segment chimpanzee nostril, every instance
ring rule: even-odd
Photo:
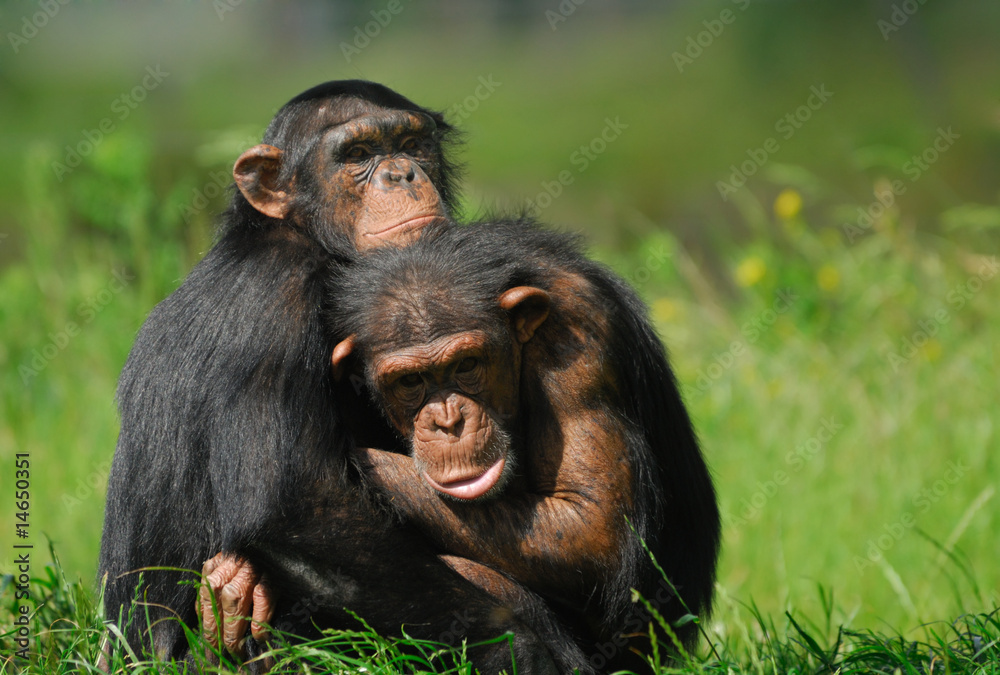
[[[381,173],[382,179],[387,182],[398,183],[404,181],[408,183],[412,183],[416,177],[414,166],[408,162],[401,162],[397,160],[387,163]]]

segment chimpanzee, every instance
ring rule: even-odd
[[[366,476],[400,514],[417,524],[448,553],[491,566],[546,597],[585,644],[591,666],[598,670],[638,666],[632,647],[648,654],[646,611],[631,603],[630,588],[637,588],[666,619],[677,620],[687,612],[640,546],[643,538],[692,613],[709,612],[719,540],[719,518],[712,484],[660,342],[645,318],[645,306],[622,281],[581,254],[573,238],[539,229],[525,220],[464,226],[433,226],[406,249],[379,249],[332,271],[329,317],[332,332],[340,340],[331,353],[337,379],[366,383],[383,414],[410,448],[410,456],[375,448],[356,448]],[[687,646],[696,639],[696,626],[689,622],[676,631]]]
[[[719,518],[712,484],[660,342],[645,318],[645,307],[632,291],[610,272],[582,256],[572,238],[540,229],[525,220],[426,229],[418,242],[406,248],[377,250],[333,274],[331,301],[331,331],[342,339],[331,353],[336,375],[360,368],[377,405],[410,448],[410,457],[377,449],[361,449],[369,476],[406,518],[416,523],[449,553],[489,565],[547,597],[567,615],[583,616],[577,631],[596,640],[603,650],[591,653],[591,665],[600,668],[633,665],[623,633],[645,632],[647,622],[638,620],[628,589],[636,588],[672,621],[687,612],[669,592],[635,535],[643,538],[692,612],[706,613],[710,608],[719,537]],[[691,622],[677,631],[688,646],[697,636]]]
[[[565,671],[582,660],[583,656],[540,599],[497,574],[440,558],[423,535],[381,512],[361,483],[349,457],[353,443],[339,413],[329,361],[334,345],[320,315],[327,272],[360,249],[409,243],[423,226],[447,218],[454,208],[454,168],[445,153],[454,131],[442,118],[381,85],[359,80],[322,84],[294,98],[277,113],[260,144],[241,155],[233,169],[237,189],[223,218],[218,241],[180,287],[149,314],[124,367],[118,389],[121,430],[110,476],[99,569],[106,582],[105,605],[108,618],[123,621],[133,611],[126,635],[135,651],[148,646],[164,657],[199,661],[189,651],[182,624],[196,626],[196,598],[195,575],[169,570],[140,570],[151,567],[193,570],[219,550],[246,558],[277,594],[274,621],[303,634],[313,627],[357,626],[342,609],[350,608],[381,632],[436,639],[448,633],[459,612],[470,642],[513,631],[518,670],[532,672]],[[503,643],[471,650],[475,664],[486,673],[510,668],[511,649]]]

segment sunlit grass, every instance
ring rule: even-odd
[[[961,144],[889,207],[877,207],[901,164],[934,138],[889,61],[872,24],[848,29],[874,35],[855,56],[866,68],[840,67],[835,104],[724,204],[710,186],[750,143],[762,142],[776,116],[801,103],[802,92],[788,87],[777,100],[761,95],[761,79],[787,77],[801,63],[747,63],[737,33],[717,43],[687,78],[675,77],[669,58],[636,69],[626,49],[594,50],[579,32],[582,60],[555,70],[536,66],[547,44],[526,39],[518,50],[498,40],[461,59],[451,77],[471,89],[492,64],[511,61],[515,72],[468,121],[469,212],[500,193],[518,206],[571,164],[570,152],[600,131],[606,116],[620,113],[630,129],[541,216],[548,221],[589,214],[593,251],[638,289],[665,341],[715,477],[725,521],[718,609],[708,627],[721,661],[704,660],[704,668],[751,672],[864,670],[868,653],[884,672],[969,672],[985,653],[984,672],[995,672],[995,608],[999,602],[1000,456],[996,409],[1000,394],[1000,278],[993,257],[1000,248],[1000,210],[995,203],[963,203],[955,188],[974,174],[992,136],[965,120]],[[63,109],[39,104],[39,117],[11,114],[14,144],[0,192],[18,196],[15,206],[0,217],[0,460],[8,467],[16,451],[32,458],[31,542],[54,538],[72,584],[49,577],[36,556],[33,569],[47,603],[35,621],[42,634],[36,673],[93,665],[101,629],[92,590],[108,469],[118,426],[113,400],[116,379],[139,326],[152,307],[172,291],[211,244],[212,220],[225,198],[202,199],[264,122],[277,94],[234,114],[230,99],[173,102],[204,142],[189,155],[169,157],[142,110],[61,183],[50,168],[81,127],[101,118],[120,82],[112,77],[97,93],[85,92],[85,120],[62,136],[44,136]],[[401,59],[389,49],[368,55],[371,77],[403,60],[394,85],[446,108],[457,86],[426,68],[425,59]],[[940,51],[955,92],[980,90],[998,61],[984,57],[968,68],[970,45]],[[664,26],[650,24],[628,33],[622,43],[644,53],[663,47]],[[788,16],[783,41],[815,39],[781,2],[773,11]],[[669,38],[682,45],[689,26],[700,31],[703,9],[694,3],[689,24],[670,21]],[[295,75],[307,84],[340,74],[318,61]],[[398,43],[409,49],[427,41],[416,31]],[[816,584],[837,590],[836,606],[815,591]],[[821,156],[823,176],[799,165]],[[742,29],[771,20],[747,13]],[[0,571],[9,571],[13,553],[0,552]],[[567,29],[589,26],[582,11]],[[845,36],[827,31],[838,50]],[[822,631],[806,619],[821,616]],[[694,203],[698,217],[682,216]],[[928,22],[932,37],[944,29]]]
[[[755,601],[768,614],[814,601],[808,590],[816,580],[835,585],[846,608],[864,627],[886,622],[904,629],[967,609],[941,588],[969,591],[969,581],[952,577],[947,555],[965,561],[986,599],[1000,587],[1000,568],[995,564],[997,439],[992,403],[1000,399],[996,368],[1000,285],[994,261],[978,230],[948,241],[913,232],[899,211],[885,215],[870,232],[850,242],[837,215],[845,207],[820,193],[801,206],[801,228],[790,234],[781,229],[782,219],[747,194],[740,209],[762,232],[745,245],[720,251],[722,269],[705,268],[666,230],[647,236],[628,249],[593,251],[633,284],[652,306],[652,317],[663,334],[716,479],[726,523],[720,581],[728,592]],[[107,473],[117,427],[113,398],[115,377],[146,312],[175,287],[208,243],[211,212],[186,225],[178,213],[160,213],[144,188],[148,156],[123,137],[121,145],[109,143],[86,171],[90,193],[64,193],[54,185],[43,148],[27,164],[24,257],[0,270],[3,377],[3,448],[32,455],[34,535],[46,532],[58,543],[68,569],[92,575],[99,538]],[[93,208],[114,197],[122,206],[113,216]],[[942,554],[921,535],[945,544]]]
[[[719,599],[717,615],[705,633],[712,645],[701,644],[696,652],[670,659],[667,644],[647,655],[650,673],[742,673],[760,675],[779,673],[1000,673],[1000,609],[962,615],[951,621],[934,621],[909,634],[856,628],[837,622],[833,592],[818,585],[819,610],[813,615],[787,611],[780,619],[770,618],[754,605],[739,602],[725,594]],[[0,611],[0,639],[0,675],[17,673],[47,675],[100,672],[100,657],[108,636],[100,609],[89,584],[69,581],[59,563],[49,565],[30,583],[31,596],[38,609],[21,625],[14,623],[19,615],[10,578],[3,578]],[[469,666],[464,655],[470,644],[454,648],[415,639],[388,640],[376,634],[359,617],[357,630],[331,631],[310,642],[289,642],[277,637],[258,659],[272,659],[278,673],[291,666],[298,672],[333,673],[467,673]],[[183,665],[163,661],[134,644],[112,653],[108,671],[122,674],[186,672]],[[194,630],[185,630],[192,653],[204,656],[199,666],[205,673],[236,674],[238,667]],[[141,605],[135,606],[133,620],[141,620]],[[649,607],[654,620],[660,620],[653,607]],[[22,635],[27,635],[26,643],[15,642]],[[495,642],[509,640],[500,635]]]

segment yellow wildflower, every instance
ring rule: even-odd
[[[654,301],[652,305],[652,313],[655,320],[661,322],[668,322],[676,318],[679,312],[679,307],[672,299],[665,297],[661,297]]]
[[[736,280],[739,285],[745,287],[749,287],[754,285],[760,281],[765,275],[767,270],[765,261],[757,256],[750,256],[741,261],[737,267],[735,273]]]
[[[775,215],[784,220],[790,220],[796,217],[801,211],[803,202],[800,194],[795,190],[790,188],[786,188],[779,193],[774,202],[773,208]]]
[[[819,269],[816,274],[818,286],[823,290],[829,292],[836,290],[840,284],[840,274],[837,268],[831,264],[824,264]]]
[[[926,359],[930,362],[934,362],[940,359],[943,352],[942,344],[937,340],[933,338],[929,338],[922,348],[922,351]]]

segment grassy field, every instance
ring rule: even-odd
[[[979,614],[966,614],[952,622],[934,622],[909,635],[851,628],[835,624],[832,597],[821,589],[823,611],[812,619],[787,613],[779,620],[766,618],[756,607],[724,602],[726,629],[705,629],[707,647],[669,659],[664,648],[647,656],[651,673],[683,673],[767,675],[775,673],[940,673],[985,675],[1000,672],[1000,610]],[[34,597],[45,601],[27,624],[35,636],[29,660],[0,662],[0,674],[17,672],[33,675],[104,672],[98,666],[105,633],[101,613],[87,584],[68,581],[57,564],[30,585]],[[331,632],[314,642],[288,644],[276,636],[269,650],[257,658],[270,660],[277,672],[287,665],[307,673],[347,673],[351,672],[460,674],[470,672],[464,646],[454,647],[409,639],[387,640],[372,632],[360,619],[357,630]],[[130,652],[130,663],[117,653],[108,665],[109,672],[186,674],[184,667],[135,652]],[[192,654],[205,655],[198,665],[202,672],[234,675],[240,671],[198,634],[188,633]],[[654,619],[667,627],[652,605],[646,605]],[[11,640],[5,635],[0,640],[6,650]],[[492,643],[510,639],[501,635]]]
[[[1000,193],[1000,50],[995,43],[1000,10],[985,3],[926,4],[911,22],[884,39],[878,24],[892,8],[823,8],[820,3],[752,4],[689,65],[674,57],[731,3],[691,4],[659,16],[618,16],[595,2],[552,31],[543,18],[520,30],[455,24],[428,46],[419,17],[406,15],[348,65],[339,46],[353,26],[325,36],[306,32],[293,51],[263,41],[275,11],[245,6],[229,17],[149,9],[113,14],[68,6],[30,43],[0,56],[0,102],[7,161],[0,164],[0,446],[3,493],[2,573],[15,573],[14,454],[30,455],[32,574],[50,604],[33,619],[36,632],[55,626],[57,616],[94,628],[94,575],[107,475],[118,426],[113,400],[115,380],[139,326],[152,307],[174,289],[209,246],[232,161],[261,134],[276,105],[312,84],[335,77],[370,76],[449,113],[467,133],[466,214],[534,201],[546,221],[585,232],[593,252],[640,290],[666,343],[716,480],[725,521],[717,612],[705,627],[720,653],[705,652],[702,667],[748,672],[835,670],[832,661],[871,652],[921,660],[940,641],[954,648],[953,672],[975,672],[973,654],[999,637],[984,615],[1000,605],[1000,442],[997,429],[1000,394]],[[147,64],[169,74],[123,119],[113,101],[142,81]],[[92,655],[97,636],[83,630],[41,642],[49,659],[81,640],[80,655]],[[138,17],[188,38],[183,50],[162,37],[140,42],[127,27]],[[107,117],[117,125],[66,173],[57,167]],[[617,121],[627,126],[586,167],[575,154]],[[5,576],[0,624],[6,626],[14,588]],[[46,537],[51,537],[63,565],[49,573]],[[1000,670],[994,643],[981,673]],[[18,31],[22,13],[13,10],[0,19]],[[247,43],[264,44],[259,53],[237,60]],[[983,626],[949,623],[966,612]],[[484,80],[493,88],[487,96],[473,93]],[[554,187],[563,170],[573,182]]]

